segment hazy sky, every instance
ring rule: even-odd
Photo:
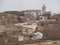
[[[60,7],[59,3],[60,5],[60,0],[0,0],[0,11],[6,11],[11,10],[9,11],[16,10],[27,10],[31,9],[32,10],[37,9],[41,10],[42,5],[45,4],[47,8],[47,11],[58,12],[56,13],[60,12]]]

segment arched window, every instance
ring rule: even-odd
[[[36,17],[36,12],[31,12],[31,16],[32,15]]]

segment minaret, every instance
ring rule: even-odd
[[[46,10],[46,8],[45,4],[43,4],[42,9],[42,15],[45,14]]]

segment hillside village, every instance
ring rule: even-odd
[[[11,11],[1,12],[0,15],[0,45],[29,45],[27,44],[34,45],[48,45],[48,44],[44,42],[47,42],[52,45],[54,44],[58,44],[57,43],[60,39],[60,14],[57,14],[51,15],[51,12],[50,11],[46,11],[46,8],[44,4],[42,7],[42,12],[41,14],[41,10],[31,10],[17,11]],[[57,42],[53,41],[55,40],[59,40]],[[60,45],[60,43],[58,43],[59,45]],[[43,43],[40,43],[41,42]],[[37,44],[34,44],[35,43]]]

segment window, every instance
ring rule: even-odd
[[[50,19],[49,16],[48,19]]]
[[[0,35],[0,37],[3,37],[3,35]]]
[[[42,17],[39,18],[42,19]]]
[[[32,12],[30,13],[34,16],[36,16],[36,12]]]
[[[45,20],[43,16],[40,16],[39,20],[40,19],[41,20]]]

